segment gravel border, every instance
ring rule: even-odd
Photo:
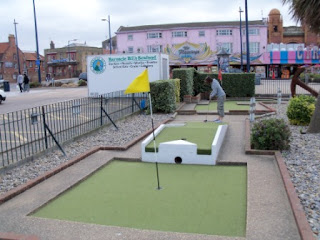
[[[0,175],[0,196],[11,190],[27,182],[36,178],[81,154],[86,152],[95,147],[106,146],[112,146],[119,147],[124,146],[144,133],[148,130],[152,129],[152,127],[150,115],[135,114],[117,122],[118,130],[112,125],[107,126],[83,137],[80,137],[73,141],[63,145],[63,148],[67,156],[64,156],[61,151],[57,149],[44,154],[33,160],[3,171]],[[155,126],[166,120],[172,118],[172,114],[153,114],[153,120]]]
[[[284,120],[289,126],[291,132],[290,143],[290,149],[282,151],[281,154],[284,160],[297,194],[311,228],[316,237],[320,240],[320,133],[316,134],[303,134],[307,131],[307,126],[300,126],[290,125],[286,114],[288,103],[285,103],[280,105],[272,104],[270,106],[276,109],[276,114],[267,116],[266,118],[279,118]]]

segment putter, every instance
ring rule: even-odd
[[[209,121],[207,120],[209,108],[210,103],[210,99],[209,98],[208,108],[206,114],[206,119],[203,121],[205,122]]]

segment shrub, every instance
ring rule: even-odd
[[[78,81],[78,86],[87,86],[87,82],[84,80],[82,79]]]
[[[173,79],[175,86],[175,92],[176,102],[179,103],[180,101],[180,79]]]
[[[155,81],[150,83],[150,91],[151,95],[153,112],[159,112],[170,113],[175,111],[176,109],[175,81],[176,80],[170,79],[168,80],[161,80]]]
[[[180,79],[180,101],[183,101],[183,97],[186,95],[193,95],[193,80],[195,68],[178,68],[177,69],[173,69],[173,78],[177,78]]]
[[[41,86],[42,85],[38,82],[30,82],[29,86],[30,84],[30,88],[36,88]]]
[[[274,118],[270,119],[264,119],[260,121],[255,123],[252,129],[251,134],[251,143],[254,149],[269,150],[282,150],[289,149],[290,145],[289,144],[290,140],[289,139],[291,134],[290,130],[288,126],[283,119],[277,119]]]
[[[315,108],[315,99],[313,96],[301,95],[294,98],[290,99],[289,104],[287,110],[287,116],[289,119],[290,124],[297,125],[308,125],[314,112]]]

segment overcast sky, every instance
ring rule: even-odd
[[[68,40],[77,39],[78,44],[86,42],[89,46],[101,47],[101,42],[107,38],[108,34],[108,22],[101,21],[101,18],[107,18],[110,14],[111,22],[111,31],[113,37],[120,26],[133,26],[172,23],[201,22],[210,21],[239,21],[239,6],[244,10],[245,0],[135,0],[34,0],[35,4],[38,34],[39,48],[40,54],[43,54],[43,50],[49,48],[50,40],[54,41],[56,47],[63,47],[68,44]],[[36,51],[35,31],[33,5],[33,0],[0,0],[0,13],[1,19],[0,38],[0,42],[8,42],[8,34],[15,34],[14,23],[14,18],[17,23],[18,44],[20,49],[30,51]],[[288,9],[288,5],[283,6],[281,0],[270,0],[266,1],[258,0],[248,0],[248,16],[249,20],[259,20],[263,17],[267,17],[271,9],[275,8],[279,9],[283,17],[284,22],[284,26],[296,25],[295,21],[291,19]],[[242,13],[242,20],[246,18]]]

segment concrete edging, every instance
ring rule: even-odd
[[[246,119],[245,124],[245,153],[255,155],[274,155],[280,172],[281,176],[290,204],[297,226],[300,236],[302,240],[308,240],[315,239],[314,235],[309,224],[304,211],[297,194],[294,186],[292,182],[287,168],[284,160],[282,156],[280,151],[272,150],[259,150],[251,149],[250,132],[250,123],[249,119]]]

